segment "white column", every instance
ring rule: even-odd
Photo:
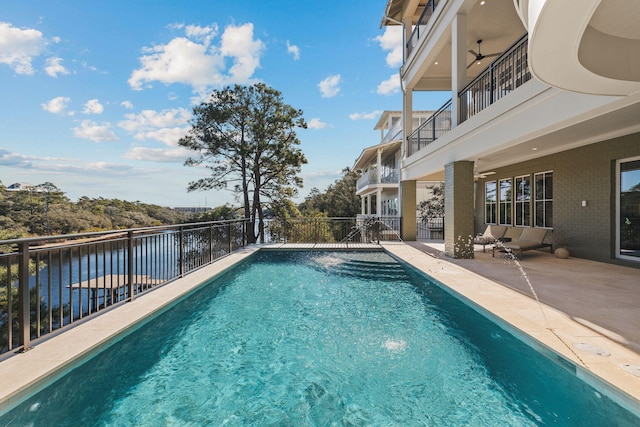
[[[380,184],[381,182],[382,166],[382,162],[381,157],[383,150],[380,148],[377,149],[376,168],[376,184]]]
[[[377,189],[376,206],[376,214],[378,217],[382,215],[382,189],[380,188]]]
[[[365,210],[366,206],[365,205],[365,197],[367,196],[361,196],[361,214],[364,215],[366,211]]]
[[[452,128],[461,122],[461,114],[458,96],[458,92],[466,85],[466,66],[467,42],[466,38],[467,26],[467,18],[466,14],[456,14],[452,24],[452,66],[452,80],[451,84],[452,90]]]
[[[412,88],[405,88],[403,95],[403,141],[401,152],[401,161],[408,157],[409,150],[407,145],[410,141],[408,139],[412,132],[413,120],[412,113],[413,109],[412,102]],[[400,181],[402,181],[402,177],[400,177]]]

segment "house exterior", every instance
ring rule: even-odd
[[[385,110],[381,115],[374,128],[380,131],[380,142],[375,145],[365,148],[355,162],[352,169],[361,171],[361,176],[357,182],[356,189],[356,194],[361,197],[361,208],[360,217],[381,217],[392,224],[399,220],[401,214],[399,204],[400,169],[400,162],[402,154],[401,147],[403,139],[402,120],[403,115],[402,111]],[[418,203],[432,197],[432,187],[441,183],[428,181],[418,181],[416,185],[416,199]],[[435,111],[414,111],[412,115],[412,129],[416,129],[432,117]],[[421,230],[421,221],[418,217],[418,225],[421,237],[427,237],[431,235],[428,224],[424,223]]]
[[[489,224],[548,229],[547,242],[568,249],[572,256],[619,264],[640,267],[640,31],[640,3],[607,0],[387,0],[381,26],[401,26],[404,37],[404,55],[400,75],[403,91],[403,137],[401,145],[399,205],[402,218],[402,239],[416,239],[415,197],[417,181],[445,181],[445,253],[454,258],[473,257],[473,237]],[[452,98],[417,129],[412,129],[414,111],[424,106],[413,104],[414,94],[424,91],[449,91]]]

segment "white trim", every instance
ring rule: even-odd
[[[616,185],[615,196],[615,252],[616,259],[628,260],[638,262],[640,262],[640,257],[629,256],[621,254],[620,249],[621,240],[620,239],[620,226],[621,228],[620,219],[620,188],[621,184],[620,179],[620,168],[621,164],[640,160],[640,156],[633,157],[616,160],[616,174],[615,181]]]
[[[536,205],[538,200],[536,196],[536,176],[544,174],[552,174],[555,172],[552,170],[546,170],[548,171],[534,172],[533,175],[532,187],[533,195],[533,211],[532,222],[531,227],[540,228],[552,229],[555,227],[542,226],[538,226],[536,222],[537,214],[537,209]],[[554,197],[551,200],[552,204],[555,199],[555,190],[553,190]],[[547,222],[546,210],[545,215],[544,222]],[[543,198],[542,201],[550,200],[549,199]],[[555,202],[554,207],[555,209]]]

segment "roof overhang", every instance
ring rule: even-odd
[[[364,169],[370,164],[371,160],[377,156],[377,151],[381,149],[385,152],[391,151],[399,148],[402,142],[401,140],[396,140],[385,143],[365,148],[355,162],[352,170]]]
[[[384,15],[381,22],[380,27],[395,25],[401,25],[402,17],[402,13],[404,2],[404,0],[387,0],[387,2]]]

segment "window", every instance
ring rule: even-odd
[[[640,257],[640,158],[636,158],[618,162],[618,180],[617,209],[618,213],[617,218],[617,233],[618,251],[617,255],[622,258],[627,258],[637,261]]]
[[[524,226],[529,227],[531,224],[530,214],[531,208],[531,177],[527,174],[526,176],[515,177],[515,221],[515,226]]]
[[[512,179],[501,179],[499,182],[500,193],[499,196],[499,224],[504,225],[512,225]]]
[[[535,226],[549,228],[553,227],[553,171],[535,174]]]
[[[489,224],[496,224],[496,212],[497,190],[497,186],[496,181],[490,181],[485,183],[485,222]]]

